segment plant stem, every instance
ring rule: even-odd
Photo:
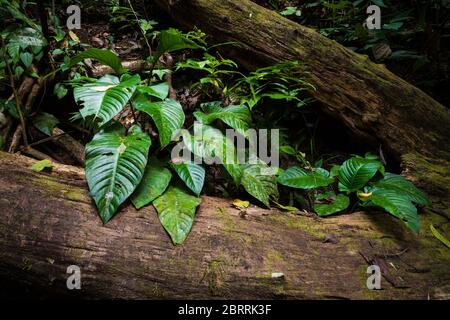
[[[128,0],[128,3],[135,17],[139,27],[139,29],[141,33],[142,34],[147,46],[148,46],[150,56],[152,56],[152,50],[145,33],[144,32],[141,27],[139,23],[139,19],[136,12],[135,11],[132,5],[130,0]]]
[[[20,124],[22,131],[23,138],[25,147],[29,146],[28,145],[28,141],[27,137],[25,120],[22,112],[22,108],[20,99],[15,85],[14,76],[12,72],[11,68],[8,62],[6,51],[6,48],[3,37],[0,37],[1,39],[2,52],[8,74],[10,78],[10,83],[12,88],[16,103],[16,109],[17,109],[20,121],[21,124]]]

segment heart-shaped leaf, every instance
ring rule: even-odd
[[[163,100],[167,98],[169,93],[169,86],[168,82],[162,82],[162,83],[151,86],[141,86],[138,88],[139,92],[148,94],[149,95],[160,99]]]
[[[84,119],[93,115],[93,120],[99,119],[99,125],[103,126],[112,119],[120,112],[121,112],[133,94],[140,81],[139,75],[131,76],[133,77],[125,76],[120,80],[116,76],[107,75],[92,83],[88,83],[74,89],[74,95],[75,99],[78,103],[82,103],[84,107],[79,112]]]
[[[198,121],[208,125],[217,120],[219,120],[225,123],[243,135],[245,135],[245,133],[250,127],[252,119],[250,111],[246,105],[231,105],[223,108],[219,105],[223,104],[220,100],[219,102],[206,103],[201,106],[204,112],[194,112],[194,115]]]
[[[277,199],[279,195],[278,192],[276,176],[273,173],[271,169],[266,164],[258,163],[260,164],[248,165],[244,166],[241,182],[242,185],[248,193],[263,203],[266,207],[270,207],[270,198]]]
[[[93,140],[86,145],[86,176],[91,194],[95,201],[101,217],[105,224],[114,216],[118,207],[131,195],[142,179],[147,162],[149,148],[151,144],[150,137],[137,126],[133,126],[126,136],[124,127],[115,126],[103,130],[94,136]]]
[[[201,201],[199,198],[190,195],[183,190],[177,187],[169,187],[167,191],[160,197],[155,200],[153,204],[157,211],[159,219],[165,229],[169,234],[174,244],[179,245],[184,242],[192,227],[196,212],[196,208],[200,205]]]
[[[161,31],[159,44],[157,50],[158,55],[168,52],[172,52],[185,49],[199,49],[204,48],[193,41],[180,31],[173,28]]]
[[[23,52],[20,54],[20,58],[23,64],[28,68],[30,67],[33,61],[33,55],[31,53],[27,52]]]
[[[203,188],[205,176],[205,169],[200,165],[192,163],[187,163],[181,162],[183,163],[172,163],[172,166],[177,173],[180,178],[185,182],[186,186],[194,192],[198,196],[199,196]]]
[[[139,110],[144,112],[151,116],[158,129],[161,146],[164,148],[170,143],[175,132],[182,128],[185,120],[185,115],[182,107],[176,100],[168,99],[157,102],[151,102],[145,95],[141,94],[133,101],[134,106]]]

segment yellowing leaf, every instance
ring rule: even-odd
[[[249,201],[244,201],[239,199],[235,199],[232,204],[235,207],[239,209],[244,209],[248,208],[250,204]]]
[[[52,168],[52,163],[50,160],[46,159],[45,160],[39,161],[33,164],[31,168],[33,171],[40,172],[47,168],[50,169]]]
[[[432,224],[430,224],[430,228],[433,235],[445,245],[449,248],[450,248],[450,241],[447,239],[442,235],[438,232]]]
[[[74,41],[78,43],[80,43],[80,40],[76,34],[71,30],[69,32],[69,37]]]
[[[359,195],[358,196],[360,200],[364,202],[369,201],[373,193],[371,191],[370,193],[366,193],[361,192],[357,194]]]

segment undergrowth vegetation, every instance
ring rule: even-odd
[[[342,163],[326,164],[321,161],[312,162],[310,157],[286,141],[277,151],[291,159],[280,168],[272,168],[261,159],[253,158],[245,164],[238,161],[236,144],[226,134],[226,129],[233,129],[249,141],[247,131],[252,128],[263,129],[254,126],[254,111],[266,104],[288,103],[295,106],[290,112],[305,108],[312,100],[306,92],[315,88],[308,82],[308,74],[302,72],[302,62],[292,61],[260,69],[247,74],[233,61],[222,57],[215,47],[209,48],[202,32],[197,29],[187,34],[173,28],[158,30],[156,21],[138,18],[132,7],[112,6],[112,22],[126,28],[137,26],[150,50],[146,62],[150,67],[147,71],[134,73],[123,66],[121,59],[109,49],[90,48],[82,44],[73,30],[65,32],[55,17],[52,23],[52,34],[49,40],[45,39],[40,26],[25,15],[19,3],[1,0],[1,15],[16,22],[1,32],[2,49],[1,78],[10,80],[16,95],[15,83],[25,75],[38,78],[60,77],[53,90],[58,100],[71,95],[79,108],[70,118],[87,135],[85,171],[89,189],[104,223],[109,222],[129,198],[137,209],[150,205],[154,206],[161,222],[175,244],[182,244],[191,230],[204,187],[208,169],[207,163],[191,162],[172,156],[182,141],[184,150],[201,159],[217,159],[208,166],[217,170],[226,182],[223,192],[243,195],[244,191],[262,205],[269,207],[273,204],[288,211],[310,210],[323,217],[361,207],[379,207],[404,222],[408,228],[417,234],[420,224],[416,206],[429,205],[426,196],[400,175],[386,172],[383,159],[368,152],[365,156],[353,155]],[[50,136],[59,119],[52,114],[41,111],[28,114],[19,101],[5,100],[0,107],[1,111],[20,121],[24,129],[28,121],[44,134]],[[198,92],[202,99],[193,110],[189,110],[170,94],[174,86],[167,78],[187,73],[192,75],[190,89]],[[96,78],[89,75],[86,60],[95,60],[112,68],[113,72]],[[335,4],[322,1],[309,6],[321,5],[338,15],[349,6],[348,1]],[[322,33],[332,34],[343,33],[342,37],[354,38],[356,34],[347,34],[336,25],[321,29]],[[49,51],[52,58],[50,70],[40,74],[37,68]],[[182,57],[178,59],[172,70],[163,63],[168,55],[181,53]],[[406,19],[396,17],[389,21],[392,29],[400,29]],[[282,14],[300,16],[299,9],[283,8]],[[289,200],[280,196],[279,187],[291,196]],[[379,41],[377,37],[367,46],[373,46]],[[357,0],[353,7],[365,2]]]

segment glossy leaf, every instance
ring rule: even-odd
[[[183,243],[191,230],[194,220],[197,207],[198,207],[202,201],[198,198],[190,195],[183,190],[177,187],[169,187],[169,189],[160,197],[155,200],[153,204],[157,211],[159,219],[165,230],[167,231],[175,245],[179,245]]]
[[[23,49],[30,46],[43,47],[47,45],[47,41],[41,32],[37,30],[32,28],[26,27],[15,32],[11,38],[8,44],[14,47],[19,47]]]
[[[314,209],[317,214],[322,217],[328,216],[342,211],[348,208],[350,204],[350,198],[345,195],[341,194],[337,195],[332,192],[330,193],[326,193],[322,194],[316,199],[319,203],[314,204]]]
[[[243,170],[238,161],[236,149],[232,141],[225,136],[221,131],[213,127],[196,122],[194,125],[194,130],[195,134],[193,136],[187,133],[183,134],[183,141],[187,149],[194,155],[199,158],[204,160],[207,164],[218,163],[222,164],[222,165],[232,178],[236,185],[239,185],[242,177]]]
[[[203,112],[194,112],[194,115],[198,121],[208,125],[217,120],[219,120],[223,122],[240,133],[244,135],[246,131],[250,128],[251,122],[252,120],[250,111],[247,106],[243,105],[231,105],[223,108],[220,106],[221,102],[215,102],[211,103],[207,103],[202,105]]]
[[[172,163],[172,166],[178,175],[185,184],[191,190],[198,196],[199,196],[203,188],[205,176],[205,169],[200,165],[192,163],[186,163]]]
[[[402,220],[406,223],[407,227],[411,229],[414,233],[418,233],[420,226],[420,219],[417,212],[416,208],[407,196],[400,194],[396,190],[383,189],[379,189],[375,188],[370,190],[372,194],[370,198],[370,201],[365,203],[365,205],[370,206],[377,206],[382,208],[394,216]]]
[[[134,206],[139,209],[149,204],[164,193],[168,186],[172,177],[172,175],[169,169],[165,168],[164,164],[159,161],[155,158],[151,158],[148,163],[145,170],[143,177],[139,185],[133,194],[131,200]]]
[[[107,75],[92,83],[88,83],[74,89],[74,94],[75,100],[83,105],[83,107],[80,111],[81,116],[85,119],[92,116],[94,121],[99,120],[99,125],[103,126],[121,112],[133,94],[140,81],[139,74],[131,77],[124,77],[120,80],[116,76]]]
[[[185,34],[178,30],[173,28],[169,28],[171,29],[161,31],[159,44],[157,50],[158,53],[161,54],[168,52],[172,52],[185,49],[197,49],[204,48],[197,44],[193,41],[187,38]]]
[[[384,189],[389,189],[397,192],[407,197],[411,201],[421,205],[431,205],[424,193],[419,190],[410,182],[403,177],[402,176],[390,173],[386,173],[384,178],[373,184],[375,188]]]
[[[254,165],[248,165],[244,168],[241,181],[242,185],[248,193],[263,203],[266,207],[270,207],[270,202],[268,201],[272,198],[277,199],[279,195],[278,193],[277,182],[275,175],[271,174],[271,170],[267,165],[263,164],[256,164]]]
[[[70,62],[68,66],[69,68],[74,66],[85,59],[94,59],[100,61],[101,63],[110,67],[119,75],[125,74],[128,70],[122,66],[120,58],[115,54],[112,51],[104,49],[91,48],[78,54],[70,60]]]
[[[158,84],[150,86],[141,86],[137,89],[141,92],[160,99],[163,100],[167,98],[169,94],[169,86],[168,82],[163,82]]]
[[[141,94],[135,99],[133,103],[136,108],[137,109],[146,113],[151,116],[158,129],[160,143],[163,148],[167,146],[172,141],[172,137],[175,132],[182,128],[185,121],[185,115],[182,107],[176,100],[168,99],[157,102],[151,102],[146,96]]]
[[[316,171],[310,172],[298,167],[292,167],[283,172],[278,178],[278,183],[290,187],[304,189],[312,189],[320,187],[324,187],[329,185],[333,183],[334,179],[324,175],[324,171]]]
[[[95,201],[101,217],[105,224],[115,215],[117,209],[133,192],[139,184],[143,176],[146,167],[149,149],[151,142],[150,137],[137,126],[133,126],[126,136],[124,127],[116,126],[103,130],[94,136],[93,140],[86,145],[86,176],[91,195]]]
[[[54,129],[59,122],[59,120],[54,116],[48,113],[42,112],[33,117],[32,122],[35,127],[40,131],[45,134],[49,136],[52,136],[53,132]]]
[[[354,157],[344,162],[339,171],[339,190],[343,192],[352,192],[357,191],[362,188],[374,177],[377,172],[383,168],[382,163],[376,160],[368,159],[358,157]]]

